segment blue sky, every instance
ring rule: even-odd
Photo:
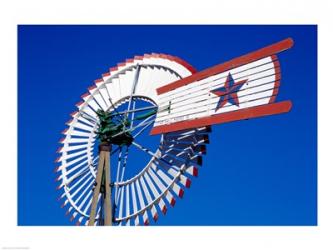
[[[200,70],[228,60],[289,37],[293,38],[295,42],[294,47],[279,55],[282,73],[281,87],[276,101],[292,100],[293,106],[291,113],[214,126],[203,165],[199,172],[199,177],[193,180],[191,188],[186,190],[182,200],[177,200],[176,206],[168,211],[167,216],[161,216],[157,225],[317,225],[317,26],[272,26],[265,26],[18,26],[18,225],[72,225],[56,200],[59,194],[56,190],[55,176],[53,172],[60,134],[81,96],[92,83],[111,67],[128,58],[152,52],[172,54],[182,58]]]

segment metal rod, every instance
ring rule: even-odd
[[[105,161],[104,165],[105,175],[105,189],[104,206],[105,204],[104,213],[104,225],[111,226],[112,224],[112,216],[111,193],[111,175],[110,156],[110,152],[108,151],[102,151],[105,155]]]
[[[134,119],[135,112],[132,112],[131,115],[130,125],[130,129],[133,127]],[[134,98],[133,102],[133,106],[132,104],[133,109],[135,109],[136,103]]]
[[[119,182],[120,172],[121,159],[122,153],[122,147],[120,146],[121,147],[117,147],[121,149],[118,155],[118,162],[117,167],[116,180],[117,184]],[[118,197],[118,186],[116,186],[115,189],[115,197]],[[118,204],[117,202],[116,204]]]
[[[149,127],[154,121],[151,121],[149,122],[138,132],[132,137],[135,138],[140,135],[143,131]]]
[[[100,191],[102,176],[104,168],[104,156],[105,156],[101,151],[99,155],[99,161],[97,173],[96,178],[96,184],[93,195],[91,209],[90,214],[88,226],[93,226],[95,222],[96,212],[98,197],[100,193]]]
[[[136,126],[129,129],[127,129],[116,134],[111,137],[112,138],[113,138],[122,134],[128,132],[132,131],[139,127],[145,126],[146,125],[148,120],[152,118],[153,117],[149,117],[147,118],[141,122]]]
[[[117,112],[116,114],[111,114],[111,117],[124,114],[127,112],[128,113],[130,113],[142,111],[153,109],[155,109],[159,107],[157,106],[147,106],[149,107],[144,107],[130,110],[126,111]],[[168,105],[164,107],[161,107],[158,111],[160,112],[166,110],[171,106],[169,105]]]
[[[134,141],[133,140],[132,145],[133,145],[140,149],[141,150],[145,152],[151,156],[155,158],[159,157],[158,156],[150,150],[147,148],[143,146],[142,146]]]
[[[127,146],[125,153],[125,154],[122,161],[123,165],[122,166],[122,172],[120,180],[120,182],[122,182],[124,178],[124,175],[127,163],[127,160],[129,148]],[[117,195],[116,200],[117,201],[116,204],[118,204],[120,195],[119,191],[118,193],[118,197]]]
[[[133,141],[132,144],[133,145],[145,152],[156,159],[156,160],[161,161],[164,163],[165,163],[170,166],[172,166],[172,164],[166,160],[161,157],[160,157],[147,148]]]
[[[135,91],[139,76],[141,67],[139,66],[141,65],[137,65],[137,68],[134,80],[132,86],[131,94],[130,97],[127,110],[125,113],[125,119],[127,118],[128,114],[128,112],[130,109],[132,102],[133,95]]]

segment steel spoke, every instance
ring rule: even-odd
[[[173,166],[173,164],[172,164],[166,160],[161,157],[157,155],[147,148],[141,145],[136,142],[133,141],[132,144],[133,145],[135,146],[144,152],[155,158],[155,159],[164,163],[170,166]]]
[[[124,133],[133,131],[137,128],[144,126],[148,123],[147,121],[152,118],[153,118],[153,116],[149,116],[151,117],[148,117],[141,122],[136,126],[132,128],[128,129],[127,129],[112,136],[112,138],[113,138],[122,134],[124,134]]]
[[[142,128],[141,129],[141,130],[134,135],[133,138],[136,138],[138,136],[144,131],[153,123],[154,123],[154,120],[149,122]]]
[[[150,150],[147,148],[141,145],[134,141],[133,140],[132,145],[133,145],[144,152],[155,158],[159,157],[158,156]]]
[[[119,146],[114,150],[112,151],[110,155],[111,155],[111,156],[119,150],[122,148]]]
[[[124,155],[122,163],[123,163],[122,166],[122,172],[120,180],[121,183],[123,181],[126,167],[127,163],[127,160],[129,148],[128,146],[126,149],[125,155]],[[118,204],[119,198],[119,192],[117,198],[117,203],[115,204]]]
[[[116,180],[117,184],[119,182],[120,168],[121,163],[122,147],[117,147],[121,150],[120,151],[118,155],[118,162],[117,167]],[[118,190],[118,186],[116,186],[115,189],[115,195],[117,198]]]
[[[130,125],[130,129],[132,129],[134,120],[134,116],[135,112],[132,112],[131,115]],[[134,98],[133,103],[133,109],[135,109],[136,103]]]
[[[130,97],[127,110],[124,116],[125,116],[125,120],[126,119],[128,115],[128,111],[130,110],[132,102],[133,95],[135,91],[137,83],[139,78],[140,70],[141,69],[140,65],[137,65],[137,67],[134,80],[132,86],[131,94]]]
[[[112,114],[111,117],[118,115],[121,115],[127,113],[133,113],[147,110],[154,109],[158,108],[158,106],[154,105],[155,106],[151,106],[139,108],[134,108],[127,111],[123,111],[119,112],[116,114]],[[163,111],[169,107],[166,107],[166,108],[159,110],[162,111]],[[134,98],[133,101],[135,100]]]

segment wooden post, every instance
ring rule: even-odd
[[[111,180],[110,175],[111,177],[110,162],[110,152],[105,152],[104,150],[105,157],[104,155],[105,163],[104,167],[105,173],[105,195],[104,206],[105,204],[104,213],[105,211],[104,225],[112,226],[112,215],[111,196],[111,188],[110,183],[111,185]]]
[[[98,199],[101,189],[102,176],[104,171],[105,188],[104,203],[104,225],[112,226],[112,217],[111,194],[111,190],[110,183],[111,185],[110,157],[111,145],[103,143],[99,144],[99,160],[97,172],[96,177],[96,181],[95,179],[96,184],[93,195],[91,208],[89,220],[88,225],[90,226],[94,226],[96,214]]]

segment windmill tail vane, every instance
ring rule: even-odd
[[[274,103],[280,86],[281,74],[281,70],[277,54],[292,47],[293,45],[293,39],[289,38],[282,41],[229,61],[204,70],[159,88],[157,90],[161,106],[171,103],[170,112],[164,111],[158,112],[151,135],[210,125],[257,117],[288,112],[293,104],[289,101]]]
[[[292,47],[293,43],[291,37],[276,43],[218,65],[197,72],[190,64],[175,56],[153,53],[135,57],[113,67],[92,85],[82,97],[82,101],[76,104],[77,110],[71,114],[71,119],[66,123],[67,127],[62,133],[64,137],[59,141],[61,145],[57,151],[60,155],[56,160],[55,172],[57,176],[55,181],[60,183],[56,189],[60,194],[58,200],[62,202],[61,207],[66,209],[71,221],[75,221],[76,225],[149,225],[151,221],[157,221],[160,214],[166,214],[167,210],[175,205],[177,197],[182,199],[185,188],[190,188],[193,177],[197,177],[202,163],[202,159],[206,152],[212,125],[289,112],[292,105],[291,101],[275,102],[281,84],[281,71],[278,54]],[[129,161],[134,153],[151,157],[147,163],[137,161],[131,166]],[[152,145],[145,145],[150,135],[160,136],[159,146],[151,150]],[[137,165],[145,163],[137,173],[129,171],[134,164]]]

